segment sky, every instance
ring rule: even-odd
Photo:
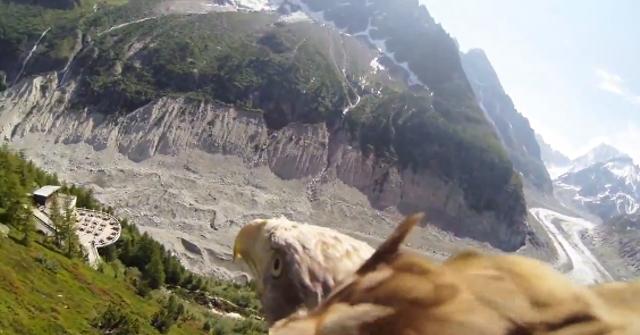
[[[634,0],[420,0],[458,43],[463,51],[475,48],[483,48],[492,63],[507,94],[511,96],[517,109],[530,120],[534,130],[556,149],[574,158],[600,143],[609,143],[633,157],[640,164],[640,16],[640,1]]]

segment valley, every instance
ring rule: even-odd
[[[549,62],[566,57],[565,52],[552,52],[554,36],[537,22],[526,33],[543,35],[497,49],[530,14],[495,31],[486,46],[466,42],[488,32],[496,13],[513,5],[498,5],[476,26],[461,7],[451,7],[453,16],[432,16],[454,5],[415,0],[0,0],[0,235],[0,313],[0,334],[62,333],[103,334],[267,334],[274,313],[280,315],[322,300],[320,290],[342,299],[341,293],[360,288],[326,275],[333,271],[346,272],[345,262],[356,249],[340,248],[345,239],[307,239],[306,229],[295,225],[269,230],[244,229],[236,248],[233,243],[240,230],[255,219],[281,218],[330,228],[377,247],[389,241],[367,264],[349,278],[362,276],[368,294],[387,283],[402,283],[387,307],[386,302],[337,304],[355,310],[365,305],[386,318],[393,304],[404,300],[405,283],[434,284],[421,299],[408,289],[411,313],[423,310],[415,303],[434,294],[437,308],[465,316],[452,318],[456,330],[494,323],[506,333],[560,332],[607,315],[598,314],[608,302],[625,312],[617,294],[596,284],[636,280],[640,275],[640,160],[621,128],[601,137],[601,127],[615,125],[613,96],[637,108],[639,90],[611,70],[595,68],[597,94],[586,89],[562,91],[562,82],[578,87],[587,76],[565,80],[559,74],[590,55],[586,51],[549,75],[530,56]],[[51,214],[49,229],[39,234],[31,221],[58,191],[78,208],[76,220],[67,209],[64,221]],[[589,139],[568,129],[569,102],[584,101],[592,108],[605,108],[602,115],[580,107],[579,123],[601,119]],[[420,211],[427,215],[404,241],[404,247],[428,259],[395,255],[403,230],[418,222],[409,220],[396,232],[398,221]],[[600,144],[580,153],[575,147],[582,140]],[[564,319],[556,313],[556,306],[571,313]],[[319,318],[324,334],[329,318]],[[450,32],[473,28],[461,37]],[[423,311],[427,317],[433,304],[430,300]],[[530,258],[546,262],[565,276]],[[522,83],[543,86],[531,91]],[[474,14],[492,6],[483,3]],[[512,254],[527,257],[493,257]]]
[[[356,189],[326,176],[304,178],[300,180],[282,180],[267,167],[251,167],[237,157],[203,152],[198,150],[186,150],[173,156],[158,154],[137,163],[110,147],[99,151],[84,143],[70,144],[57,143],[55,136],[31,133],[14,140],[12,146],[24,152],[37,163],[65,179],[92,189],[99,200],[120,209],[117,214],[137,223],[142,231],[148,233],[175,253],[188,268],[202,274],[242,282],[246,280],[244,269],[231,261],[232,239],[244,223],[256,218],[285,216],[293,220],[318,224],[336,229],[374,245],[379,244],[394,227],[393,223],[403,215],[391,209],[379,211],[372,208],[366,196]],[[608,268],[622,266],[616,263],[617,256],[597,254],[605,259],[597,259],[590,250],[595,245],[583,239],[594,233],[594,224],[582,219],[561,214],[553,210],[541,208],[531,208],[530,212],[537,221],[529,221],[533,225],[539,225],[545,233],[536,238],[547,243],[536,246],[529,244],[517,252],[551,262],[559,269],[567,272],[575,281],[587,284],[607,281],[617,278],[609,274]],[[469,248],[501,253],[491,246],[468,239],[462,239],[432,226],[421,227],[410,237],[408,246],[432,258],[443,260],[456,253]],[[614,273],[630,275],[619,267]]]
[[[376,245],[387,236],[401,216],[425,210],[430,222],[411,236],[408,246],[439,261],[465,249],[480,249],[491,253],[516,252],[551,262],[581,283],[594,283],[628,276],[615,252],[605,255],[592,252],[597,246],[598,221],[566,216],[556,201],[575,207],[559,193],[560,181],[548,174],[558,166],[543,163],[544,149],[527,119],[515,107],[482,49],[461,54],[457,43],[431,16],[426,8],[409,1],[393,7],[384,1],[353,1],[345,5],[335,1],[181,1],[139,0],[99,3],[87,0],[71,11],[50,13],[39,7],[47,21],[24,28],[21,22],[9,22],[7,30],[16,35],[3,41],[12,50],[2,60],[2,74],[11,85],[0,96],[0,138],[50,172],[54,172],[67,181],[91,188],[100,201],[118,208],[118,215],[128,218],[172,251],[191,270],[218,278],[243,282],[247,277],[231,259],[231,241],[239,229],[252,218],[285,216],[289,219],[331,227]],[[528,189],[548,199],[549,207],[524,200]],[[637,210],[635,201],[621,207]],[[584,160],[574,173],[593,162]],[[612,197],[620,193],[609,186]],[[29,4],[19,9],[33,11]],[[344,11],[353,16],[345,21]]]
[[[595,229],[593,224],[581,218],[572,217],[560,214],[551,210],[540,208],[533,208],[529,210],[539,222],[541,222],[547,232],[553,240],[558,256],[556,267],[570,269],[567,273],[573,279],[578,282],[585,284],[595,284],[610,281],[614,279],[600,262],[585,245],[582,239],[582,234]]]
[[[134,162],[111,148],[99,151],[86,144],[57,144],[54,137],[41,134],[30,134],[11,143],[13,147],[24,152],[39,165],[69,181],[92,189],[97,199],[118,208],[117,215],[127,218],[175,253],[188,268],[199,273],[232,280],[244,281],[243,269],[232,262],[231,250],[234,236],[244,224],[256,218],[285,216],[293,220],[331,227],[374,245],[379,244],[395,227],[395,222],[403,215],[392,209],[379,211],[372,208],[366,196],[354,188],[332,178],[316,184],[311,177],[298,180],[282,180],[266,167],[249,168],[240,158],[188,149],[174,156],[156,155],[141,162]],[[469,248],[498,252],[489,245],[468,239],[462,239],[433,226],[419,227],[409,240],[409,246],[435,259],[445,259],[451,255]]]

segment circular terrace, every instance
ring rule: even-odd
[[[86,209],[77,209],[76,228],[81,243],[95,246],[95,248],[101,248],[113,244],[119,239],[121,232],[121,226],[118,220],[113,216],[107,213]]]

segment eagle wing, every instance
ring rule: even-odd
[[[402,223],[393,235],[366,261],[353,278],[339,287],[315,310],[307,314],[294,315],[275,324],[270,331],[270,335],[376,335],[399,334],[406,335],[439,334],[446,335],[469,334],[503,335],[524,334],[553,335],[567,334],[584,335],[625,335],[640,334],[638,319],[634,313],[637,303],[627,301],[624,292],[633,293],[637,288],[634,283],[592,288],[577,285],[542,262],[519,256],[484,255],[472,252],[463,253],[442,264],[437,264],[417,255],[399,250],[399,246],[414,225],[419,221],[419,217],[410,217]]]

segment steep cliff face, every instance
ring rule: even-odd
[[[507,150],[516,170],[522,173],[526,179],[538,188],[548,193],[552,192],[552,183],[541,157],[541,150],[528,120],[517,111],[510,97],[506,94],[492,65],[482,50],[476,49],[461,55],[462,64],[480,105],[485,112],[488,119],[492,122],[501,141]]]
[[[544,163],[551,178],[555,179],[566,172],[571,168],[572,160],[564,154],[559,151],[555,149],[543,139],[541,135],[536,134],[536,139],[540,147],[541,151],[541,156]]]
[[[350,1],[344,5],[335,1],[275,1],[278,11],[184,15],[184,11],[172,11],[174,3],[157,0],[133,0],[115,4],[84,2],[73,10],[60,12],[30,5],[0,6],[2,12],[34,12],[46,22],[25,30],[20,20],[0,26],[21,39],[0,37],[0,43],[11,45],[11,58],[0,54],[1,71],[6,68],[12,83],[0,101],[0,136],[11,141],[37,132],[64,144],[87,143],[97,150],[117,151],[136,163],[159,155],[174,155],[193,150],[240,157],[248,167],[267,167],[281,179],[311,179],[313,184],[339,180],[363,192],[374,209],[396,208],[405,213],[426,209],[437,226],[511,251],[523,245],[528,228],[521,181],[501,143],[479,107],[461,65],[457,45],[416,1],[399,1],[393,5],[383,1]],[[344,10],[357,16],[345,21]]]
[[[421,210],[430,213],[431,223],[462,236],[468,236],[511,251],[522,245],[527,227],[510,220],[518,215],[499,217],[494,213],[486,212],[481,214],[471,209],[465,200],[464,193],[457,185],[429,172],[403,168],[388,160],[382,159],[373,154],[365,154],[351,142],[349,135],[341,129],[329,130],[325,123],[309,124],[292,123],[279,130],[269,130],[261,113],[214,102],[205,102],[184,97],[160,98],[124,116],[107,115],[87,109],[68,111],[76,86],[74,81],[63,88],[55,88],[59,78],[55,72],[23,81],[5,93],[0,101],[0,136],[6,140],[16,139],[34,133],[48,134],[61,143],[88,143],[97,151],[113,148],[133,161],[141,161],[156,155],[174,155],[192,149],[241,157],[247,166],[268,166],[274,174],[284,179],[316,178],[320,183],[334,178],[361,191],[368,197],[372,206],[381,210],[392,206],[406,213]]]

